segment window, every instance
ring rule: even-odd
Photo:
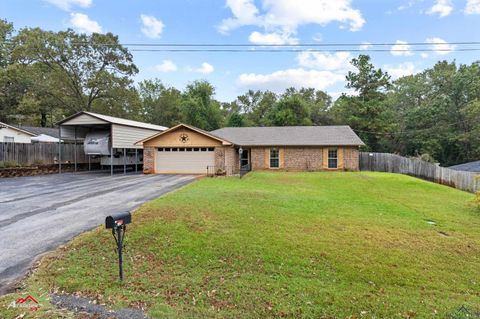
[[[270,168],[279,168],[279,149],[277,148],[271,148],[270,151]]]
[[[4,136],[4,142],[7,143],[14,143],[14,137],[6,136]]]
[[[159,152],[163,152],[165,150],[163,148],[159,148],[158,150]]]
[[[192,148],[186,148],[186,151],[191,152],[192,152]]]
[[[208,148],[209,153],[210,152],[213,152],[214,150],[214,148]]]
[[[194,151],[197,152],[201,149],[198,148],[194,148]]]
[[[337,156],[338,154],[337,149],[329,149],[328,152],[328,168],[329,168],[333,169],[338,167],[337,164],[338,164],[338,160]]]
[[[203,152],[207,151],[207,148],[201,148],[202,153]]]
[[[170,152],[172,150],[169,148],[165,148],[166,153],[167,152]]]

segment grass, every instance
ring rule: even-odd
[[[107,230],[99,228],[78,237],[66,247],[43,259],[42,264],[26,282],[22,293],[0,299],[0,306],[27,292],[46,296],[47,291],[62,291],[84,295],[116,308],[128,306],[142,308],[154,318],[258,318],[269,317],[312,318],[443,318],[462,305],[472,309],[480,310],[480,213],[470,204],[474,195],[402,175],[379,173],[285,173],[254,172],[241,180],[234,178],[203,179],[175,192],[144,205],[133,215],[133,224],[128,228],[125,258],[125,281],[123,285],[116,282],[117,269],[113,238]],[[49,312],[48,318],[69,316],[62,312],[57,312],[47,305],[42,311]]]

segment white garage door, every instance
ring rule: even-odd
[[[158,148],[156,159],[156,173],[177,173],[200,174],[207,174],[207,166],[214,166],[215,164],[214,148]]]

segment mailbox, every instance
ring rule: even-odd
[[[118,212],[106,217],[105,221],[105,225],[107,229],[111,229],[112,233],[117,245],[118,258],[119,268],[119,278],[120,282],[123,281],[123,266],[122,251],[124,244],[124,240],[126,229],[126,225],[131,223],[131,216],[130,212]]]
[[[130,212],[118,212],[106,217],[105,224],[106,228],[109,229],[113,229],[119,226],[129,224],[131,223],[131,216]]]

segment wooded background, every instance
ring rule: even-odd
[[[0,121],[16,125],[53,126],[56,122],[79,111],[89,111],[167,126],[172,126],[182,122],[207,130],[228,126],[350,125],[366,144],[363,150],[414,156],[446,166],[480,159],[480,62],[475,62],[469,65],[458,64],[454,61],[439,61],[433,67],[412,75],[393,80],[388,73],[374,66],[368,55],[361,55],[351,60],[352,70],[346,74],[346,92],[335,100],[326,92],[310,88],[288,88],[283,93],[249,90],[232,101],[219,101],[215,99],[215,87],[207,81],[194,81],[180,89],[163,84],[161,79],[149,79],[134,83],[134,77],[139,71],[128,48],[120,43],[118,37],[110,33],[79,34],[70,29],[56,32],[33,28],[15,29],[9,21],[0,20]]]

